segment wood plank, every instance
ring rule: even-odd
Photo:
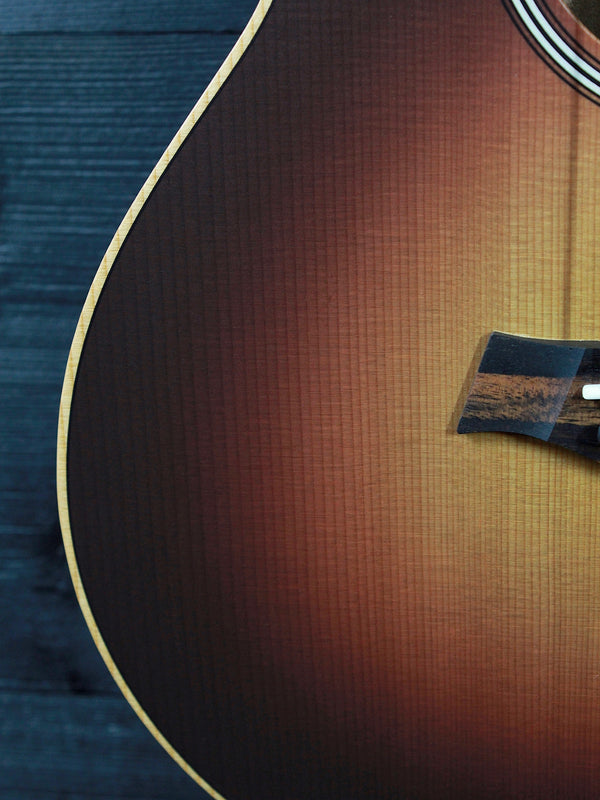
[[[59,0],[49,3],[44,0],[26,0],[16,3],[11,0],[0,0],[0,33],[73,32],[108,31],[112,32],[135,31],[151,32],[182,31],[239,32],[247,22],[256,4],[253,0],[237,0],[233,2],[223,2],[219,0],[180,0],[176,3],[165,0],[130,0],[126,3],[115,0],[87,0],[83,3],[76,0]]]
[[[90,262],[89,270],[95,270],[108,241],[134,195],[233,44],[237,36],[171,35],[154,37],[96,35],[87,37],[57,36],[46,38],[28,36],[0,38],[0,151],[2,162],[2,272],[16,264],[50,268],[54,281],[48,282],[49,274],[21,277],[16,273],[3,289],[27,286],[28,297],[32,287],[58,291],[64,301],[63,289],[76,277],[81,287],[89,286],[90,272],[79,273],[71,268]]]
[[[93,647],[73,592],[67,568],[58,524],[51,525],[37,534],[23,535],[14,524],[16,532],[0,534],[0,626],[3,632],[3,645],[0,651],[0,691],[69,693],[86,695],[107,694],[118,696],[118,692],[99,655]]]
[[[164,769],[165,756],[157,742],[143,729],[134,713],[120,697],[96,697],[0,692],[0,796],[4,799],[56,800],[60,798],[128,799],[169,800],[203,797],[203,793],[180,769]]]

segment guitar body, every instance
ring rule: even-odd
[[[525,437],[487,433],[458,436],[455,425],[490,330],[547,338],[599,339],[600,110],[593,95],[545,57],[510,2],[279,1],[269,10],[260,6],[233,59],[238,61],[218,92],[213,86],[135,204],[109,250],[85,307],[67,370],[59,435],[59,495],[66,546],[78,595],[94,637],[118,683],[151,730],[187,771],[215,796],[226,800],[396,798],[597,798],[600,794],[600,517],[597,465],[569,452]],[[544,8],[564,37],[595,60],[600,44],[557,2]]]

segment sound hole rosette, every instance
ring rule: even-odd
[[[597,39],[576,17],[572,9],[557,0],[546,3],[541,0],[504,0],[505,7],[527,41],[552,70],[570,85],[596,103],[600,103],[600,52]]]

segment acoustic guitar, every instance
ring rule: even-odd
[[[600,477],[591,439],[582,453],[536,438],[486,428],[473,396],[494,394],[489,376],[534,370],[527,380],[558,381],[542,351],[501,370],[488,348],[516,334],[520,341],[600,339],[600,42],[560,0],[419,0],[277,0],[260,3],[242,37],[149,178],[111,242],[83,310],[67,366],[59,423],[58,477],[61,524],[76,592],[93,637],[122,691],[154,735],[209,795],[227,800],[422,800],[428,798],[600,798]],[[585,436],[600,425],[600,407],[594,398],[579,401]],[[519,389],[523,418],[537,424],[544,405]],[[566,379],[560,407],[580,371],[580,360]]]

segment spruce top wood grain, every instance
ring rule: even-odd
[[[62,521],[74,579],[88,622],[116,679],[144,720],[181,764],[218,798],[360,798],[595,798],[600,790],[600,688],[600,562],[596,465],[565,451],[512,437],[456,435],[456,424],[486,331],[499,329],[539,338],[594,339],[597,334],[600,111],[591,89],[551,64],[506,3],[433,2],[297,3],[283,0],[259,11],[224,80],[214,84],[145,187],[116,236],[86,304],[69,363],[61,413],[59,472]],[[600,44],[557,2],[548,21],[593,63]]]

